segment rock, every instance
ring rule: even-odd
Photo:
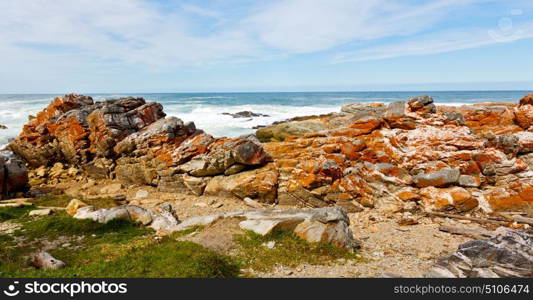
[[[151,223],[153,220],[153,216],[154,214],[150,211],[141,207],[132,205],[125,205],[126,210],[128,211],[129,217],[131,221],[139,223],[143,225],[147,225]]]
[[[77,213],[77,210],[82,207],[86,207],[87,205],[87,204],[77,199],[72,199],[68,204],[66,207],[65,211],[70,215],[73,216]]]
[[[459,187],[441,188],[427,187],[420,190],[422,197],[421,202],[425,209],[431,211],[446,211],[451,209],[463,212],[471,210],[477,207],[479,203],[478,201],[470,192],[463,188]]]
[[[28,171],[23,161],[17,156],[13,153],[9,151],[0,151],[0,199],[10,198],[21,192],[26,192],[28,189],[28,184],[29,180],[28,175]]]
[[[460,175],[458,180],[458,184],[461,186],[466,187],[479,187],[481,184],[481,180],[478,176],[464,175]]]
[[[156,213],[138,206],[132,205],[122,205],[124,206],[119,206],[108,209],[100,209],[96,210],[93,206],[80,207],[73,217],[77,219],[89,219],[101,223],[106,223],[112,220],[118,219],[122,219],[140,223],[144,225],[154,224],[156,221],[161,222],[157,219],[169,219],[173,220],[172,225],[176,224],[175,218],[170,214],[171,218],[168,218],[168,213],[160,212],[162,213]]]
[[[4,125],[1,125],[0,123],[0,130],[4,129],[8,129],[8,127]]]
[[[393,102],[388,105],[387,110],[383,117],[388,125],[392,128],[408,129],[413,129],[417,126],[414,118],[406,115],[406,110],[407,104],[403,101],[399,101],[397,102]]]
[[[28,215],[31,216],[44,216],[51,215],[53,213],[52,209],[37,209],[39,210],[34,210],[30,211]]]
[[[351,103],[342,105],[341,112],[353,114],[357,117],[372,116],[378,117],[382,117],[386,110],[386,106],[382,103]]]
[[[350,201],[337,201],[336,204],[336,206],[338,206],[342,208],[348,213],[355,213],[360,212],[364,210],[364,207],[360,204],[356,202]]]
[[[196,177],[192,176],[184,175],[183,177],[183,181],[186,187],[195,195],[200,196],[203,194],[207,184],[209,182],[209,178]]]
[[[260,209],[264,208],[262,204],[256,201],[255,201],[248,197],[245,197],[243,200],[243,201],[246,205],[256,209]]]
[[[529,94],[520,100],[518,107],[515,108],[515,113],[517,124],[525,130],[529,129],[533,124],[533,94]]]
[[[243,219],[238,225],[243,229],[250,230],[258,234],[265,235],[275,230],[281,229],[288,230],[297,230],[296,234],[302,238],[310,242],[323,242],[330,243],[338,247],[350,250],[354,250],[360,246],[359,242],[355,240],[349,226],[349,220],[344,210],[337,207],[325,207],[325,208],[302,210],[261,210],[239,211],[229,212],[205,216],[190,218],[175,226],[167,227],[165,230],[169,232],[185,230],[200,225],[204,226],[209,225],[223,218],[236,218]]]
[[[94,156],[107,157],[115,155],[113,148],[117,142],[129,135],[164,117],[161,105],[156,103],[147,103],[141,98],[124,98],[95,103],[92,98],[73,94],[57,98],[24,127],[23,132],[8,147],[25,159],[31,166],[36,167],[57,162],[66,162],[74,164],[87,164]]]
[[[483,240],[473,240],[459,246],[458,250],[452,255],[437,262],[424,277],[452,278],[469,278],[473,277],[496,278],[518,277],[523,278],[533,277],[533,234],[527,231],[515,230],[503,227],[499,227],[495,232],[495,236],[489,239]]]
[[[432,103],[434,102],[432,97],[425,95],[421,96],[419,96],[411,98],[407,101],[408,109],[412,112],[420,113],[423,114],[427,114],[436,113],[436,106]]]
[[[145,190],[138,190],[135,195],[136,200],[137,199],[140,199],[145,198],[149,196],[149,192]]]
[[[121,183],[114,183],[103,187],[103,188],[100,189],[100,193],[105,194],[115,194],[121,192],[123,187]]]
[[[243,172],[229,176],[218,176],[213,178],[208,182],[204,193],[207,195],[213,195],[229,197],[235,197],[241,199],[248,197],[264,203],[271,203],[275,202],[277,196],[276,189],[278,182],[278,173],[270,167],[267,166],[262,168],[250,171]]]
[[[65,263],[55,258],[50,254],[47,252],[40,252],[38,253],[33,255],[31,259],[31,262],[34,267],[41,269],[48,269],[55,270],[64,268],[66,265]]]
[[[318,221],[311,221],[307,220],[297,225],[294,231],[299,237],[309,242],[319,242],[332,244],[340,248],[344,248],[350,250],[354,250],[360,246],[358,242],[354,239],[351,231],[348,226],[349,224],[344,221],[323,223]]]
[[[249,136],[235,139],[220,139],[213,142],[209,147],[208,152],[197,156],[188,162],[179,167],[181,171],[197,177],[212,176],[223,174],[236,164],[253,166],[262,165],[270,160],[269,155],[264,151],[262,145],[254,138]],[[234,174],[234,171],[229,172]]]
[[[275,241],[271,241],[267,242],[263,244],[261,244],[269,249],[273,249],[275,247],[276,243]]]
[[[226,115],[228,115],[233,117],[234,118],[243,118],[262,117],[269,117],[269,115],[259,113],[255,113],[250,111],[239,111],[241,112],[233,113],[229,113],[225,112],[221,114]]]
[[[460,174],[460,170],[455,168],[444,168],[436,172],[427,174],[427,173],[416,174],[413,178],[414,183],[420,188],[425,187],[431,186],[440,187],[450,185],[455,183],[459,180]]]
[[[398,222],[399,225],[402,226],[415,225],[419,223],[417,219],[409,213],[404,213],[401,218]]]
[[[295,121],[280,124],[259,129],[256,131],[256,135],[261,142],[276,141],[282,141],[289,137],[299,136],[303,136],[306,134],[322,131],[328,129],[328,127],[325,123],[320,120],[314,119],[309,120]]]

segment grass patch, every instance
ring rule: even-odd
[[[258,271],[270,271],[277,265],[281,265],[291,267],[295,267],[302,263],[306,263],[318,265],[323,264],[327,264],[339,259],[360,259],[360,255],[343,249],[338,248],[330,244],[322,243],[310,243],[296,236],[293,231],[277,230],[265,236],[260,235],[250,231],[235,236],[235,240],[241,247],[240,259],[245,266]],[[262,245],[273,240],[276,244],[272,250]]]
[[[35,206],[31,205],[31,206],[9,207],[4,207],[0,208],[0,222],[17,219],[24,217],[30,211],[35,209]]]
[[[135,224],[129,221],[121,219],[116,219],[104,224],[96,222],[92,220],[84,219],[82,220],[73,218],[61,212],[59,215],[27,221],[22,223],[22,228],[16,231],[14,235],[19,236],[23,236],[31,240],[44,237],[49,238],[54,238],[59,236],[80,235],[94,235],[95,238],[104,239],[108,241],[117,243],[140,235],[144,235],[151,232],[151,229],[141,228]]]
[[[34,204],[39,206],[54,207],[66,207],[71,200],[77,198],[72,196],[61,194],[63,195],[57,195],[47,194],[49,195],[40,196],[29,201]],[[90,206],[94,206],[97,208],[110,208],[116,206],[115,200],[109,197],[105,197],[103,198],[79,199]]]
[[[14,238],[9,235],[1,234],[0,235],[0,243],[4,243],[9,242],[14,240]]]
[[[35,275],[46,277],[137,277],[160,278],[164,277],[177,278],[220,278],[235,277],[239,275],[239,267],[230,257],[208,250],[197,244],[186,241],[177,241],[167,238],[155,245],[151,243],[145,245],[124,249],[120,255],[109,260],[102,260],[90,261],[85,264],[79,264],[75,267],[61,270],[41,272]]]
[[[121,244],[111,246],[107,244],[97,244],[88,249],[71,250],[61,249],[50,251],[53,256],[64,261],[68,267],[60,270],[39,270],[29,267],[22,269],[9,269],[0,263],[0,277],[52,277],[56,278],[93,277],[113,277],[184,278],[218,278],[237,277],[240,271],[239,266],[231,257],[219,254],[194,243],[186,241],[175,241],[174,239],[166,238],[159,242],[143,237]]]
[[[175,236],[183,236],[202,229],[202,227],[196,227],[176,233],[161,240],[153,239],[152,230],[125,220],[113,220],[105,224],[98,223],[91,220],[77,220],[62,213],[37,219],[26,217],[21,219],[20,223],[22,227],[12,235],[24,238],[22,243],[18,243],[10,236],[0,235],[0,278],[15,277],[59,277],[63,278],[84,277],[176,277],[180,278],[191,277],[206,278],[237,277],[240,272],[240,266],[235,259],[204,248],[200,245],[187,241],[177,241]],[[66,240],[72,245],[62,248],[60,244],[54,249],[49,251],[53,256],[65,262],[67,267],[60,270],[37,270],[29,264],[29,256],[42,248],[44,240],[54,241],[59,238]]]

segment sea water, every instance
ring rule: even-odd
[[[265,125],[297,116],[314,115],[340,111],[342,104],[358,102],[379,102],[388,103],[407,99],[414,96],[425,94],[432,96],[437,104],[444,105],[457,105],[484,102],[507,102],[516,103],[529,91],[459,91],[455,92],[445,91],[432,92],[414,91],[412,92],[297,92],[275,93],[169,93],[147,94],[88,94],[96,101],[128,96],[142,97],[149,101],[155,101],[163,104],[165,113],[169,116],[175,116],[185,121],[194,121],[196,126],[215,136],[226,136],[233,137],[254,132],[253,126]],[[17,136],[28,119],[28,115],[34,115],[47,106],[52,99],[58,95],[30,94],[0,95],[0,124],[7,126],[8,130],[0,130],[0,146],[6,144],[8,140]],[[250,111],[268,115],[267,117],[235,118],[222,113],[235,113],[240,111]]]

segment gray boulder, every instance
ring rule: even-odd
[[[451,278],[465,278],[476,277],[491,278],[520,277],[529,278],[533,277],[533,233],[523,230],[516,230],[504,227],[500,227],[495,232],[494,237],[484,240],[475,240],[462,244],[455,253],[435,264],[425,277]]]

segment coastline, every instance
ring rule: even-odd
[[[443,232],[451,227],[492,236],[527,232],[533,201],[530,197],[533,186],[533,95],[527,95],[517,103],[490,103],[461,106],[438,106],[430,96],[421,96],[391,103],[349,103],[335,113],[295,118],[259,129],[255,135],[230,138],[212,136],[192,123],[165,115],[161,104],[134,97],[97,102],[90,97],[72,94],[59,97],[30,121],[10,147],[17,155],[7,157],[7,171],[9,182],[7,196],[27,198],[13,201],[23,207],[50,195],[64,195],[60,209],[72,209],[73,219],[91,219],[98,222],[112,218],[139,218],[160,237],[179,233],[186,224],[201,224],[196,241],[205,247],[222,247],[225,254],[234,245],[233,234],[241,234],[244,229],[261,231],[269,224],[267,235],[278,226],[292,230],[303,240],[325,243],[345,250],[363,246],[358,253],[371,261],[365,266],[352,259],[348,268],[314,267],[307,264],[270,269],[267,273],[258,269],[245,271],[251,276],[269,277],[314,276],[328,272],[333,276],[407,276],[468,277],[479,273],[455,273],[453,257],[447,260],[447,266],[435,265],[436,261],[453,255],[457,246],[472,238]],[[110,209],[78,204],[74,198],[90,203],[105,196],[115,202]],[[288,213],[329,216],[329,221],[281,217]],[[481,266],[485,275],[496,276],[490,264]],[[382,273],[395,271],[383,265],[400,266],[407,268],[391,275]],[[231,219],[251,209],[252,219]],[[222,244],[210,244],[205,240],[216,235]],[[412,246],[421,240],[438,247]],[[270,218],[265,224],[255,217],[265,215]],[[493,222],[466,221],[460,218],[483,221],[491,217]],[[512,243],[507,251],[521,251]]]

